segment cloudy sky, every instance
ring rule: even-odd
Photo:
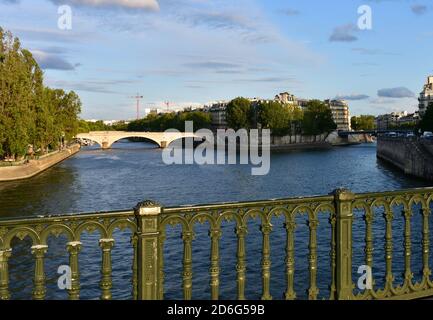
[[[130,97],[139,92],[145,97],[143,103],[147,109],[161,105],[168,100],[173,107],[233,98],[237,96],[272,98],[277,92],[288,91],[301,98],[344,98],[349,100],[352,114],[377,114],[399,110],[414,111],[417,105],[416,99],[428,75],[433,73],[432,57],[433,47],[433,4],[431,0],[329,0],[325,1],[309,0],[0,0],[0,26],[20,37],[24,47],[29,48],[45,71],[46,85],[77,91],[83,102],[82,118],[115,119],[129,119],[135,116],[134,101]],[[59,5],[69,5],[72,10],[72,30],[63,30],[58,27]],[[360,30],[358,26],[358,7],[368,5],[372,11],[372,30]]]

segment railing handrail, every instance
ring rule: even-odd
[[[326,196],[318,196],[300,197],[284,198],[280,198],[265,200],[250,201],[240,202],[225,202],[209,204],[190,205],[186,205],[167,207],[163,207],[163,214],[178,213],[185,213],[191,211],[198,212],[210,210],[221,209],[235,209],[252,207],[261,206],[274,205],[295,204],[302,200],[303,203],[307,202],[328,201],[332,201],[335,197],[332,195],[328,195]]]
[[[433,193],[433,187],[421,187],[419,188],[413,188],[409,189],[395,190],[380,192],[374,192],[358,193],[354,193],[355,197],[355,199],[362,199],[372,197],[396,196],[400,195],[409,194],[413,195],[415,194],[419,194],[431,192]]]
[[[62,222],[74,220],[81,220],[101,218],[131,217],[135,216],[133,210],[119,210],[117,211],[106,211],[92,212],[76,213],[66,214],[44,215],[25,217],[26,216],[18,217],[4,217],[0,218],[0,225],[8,225],[21,224],[24,222],[28,224],[32,224],[54,222]]]

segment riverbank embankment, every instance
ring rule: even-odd
[[[79,152],[80,148],[80,144],[75,144],[70,146],[63,150],[53,153],[47,155],[35,160],[29,160],[23,164],[11,166],[4,167],[0,167],[0,182],[28,179],[40,173],[61,162]]]
[[[327,142],[323,141],[319,142],[315,142],[295,143],[291,144],[275,145],[271,145],[269,149],[273,152],[297,151],[306,150],[318,150],[329,149],[333,147],[333,145]]]
[[[429,180],[433,180],[433,145],[431,141],[413,138],[407,138],[379,137],[377,145],[377,157],[393,165],[401,170],[406,174]]]
[[[327,134],[315,135],[290,135],[279,137],[273,136],[271,140],[271,151],[285,151],[298,150],[329,149],[335,146],[347,146],[359,144],[364,143],[368,143],[372,142],[369,136],[363,135],[351,135],[345,138],[340,137],[337,131]]]

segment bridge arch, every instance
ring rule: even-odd
[[[80,137],[77,136],[77,139],[88,140],[93,142],[99,145],[100,148],[102,148],[102,142],[97,140],[97,139],[89,137],[85,137],[85,136],[80,134]]]
[[[136,132],[114,131],[98,131],[94,132],[79,134],[75,138],[81,139],[85,139],[93,141],[100,145],[102,149],[109,149],[116,142],[123,139],[130,138],[144,138],[154,142],[161,148],[165,148],[175,141],[181,139],[187,138],[191,138],[200,137],[193,133],[171,132]]]
[[[161,148],[161,143],[158,141],[154,139],[147,137],[142,136],[130,135],[131,136],[120,137],[112,141],[109,142],[111,142],[108,148],[105,149],[107,149],[111,148],[115,143],[120,141],[124,139],[135,138],[142,138],[150,141],[154,143],[159,147],[157,148]]]
[[[203,137],[197,136],[182,136],[180,137],[176,137],[172,139],[170,139],[166,141],[166,146],[164,147],[167,147],[171,145],[171,144],[180,140],[192,139],[196,138],[201,139],[203,139]]]

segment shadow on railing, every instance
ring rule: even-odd
[[[69,254],[70,284],[68,291],[69,299],[80,299],[80,277],[79,254],[82,246],[81,237],[83,232],[100,231],[99,244],[102,256],[100,286],[100,299],[112,299],[112,249],[115,243],[113,233],[119,229],[129,229],[132,233],[131,239],[132,259],[132,299],[164,299],[166,289],[164,283],[166,265],[174,265],[175,261],[164,259],[164,249],[168,226],[180,226],[182,237],[182,277],[183,299],[188,300],[193,298],[193,243],[196,224],[208,224],[210,248],[208,273],[209,277],[210,299],[220,299],[221,267],[227,262],[220,253],[224,222],[230,221],[235,224],[236,246],[236,283],[230,287],[235,291],[239,300],[246,299],[247,269],[247,261],[251,253],[247,252],[249,222],[259,219],[261,232],[260,275],[251,281],[261,280],[261,299],[271,300],[271,237],[275,232],[273,221],[284,224],[285,255],[283,264],[279,261],[284,270],[284,293],[273,298],[300,299],[303,293],[297,289],[295,262],[300,259],[300,249],[296,244],[298,218],[305,215],[308,228],[302,236],[309,245],[305,255],[307,265],[303,266],[306,278],[300,281],[308,283],[306,299],[319,299],[318,271],[325,279],[329,290],[326,299],[410,299],[433,295],[433,286],[429,264],[430,258],[430,228],[429,223],[433,193],[433,188],[426,188],[379,193],[355,194],[342,189],[327,196],[170,208],[165,208],[151,200],[141,203],[132,211],[0,220],[0,299],[11,299],[9,261],[12,251],[12,240],[30,238],[32,242],[31,251],[34,258],[33,299],[46,299],[46,277],[44,269],[49,237],[63,235],[67,237],[66,249]],[[353,279],[361,265],[371,270],[371,287],[355,286]],[[324,221],[329,224],[326,233],[330,241],[324,244],[318,241],[318,225]],[[416,280],[412,272],[413,266],[418,267],[420,276]],[[318,268],[325,263],[329,264],[329,272]],[[326,245],[326,255],[318,249],[318,245]],[[401,270],[402,276],[400,282],[395,278]],[[167,250],[178,250],[174,247]],[[400,212],[403,218],[399,220]]]

